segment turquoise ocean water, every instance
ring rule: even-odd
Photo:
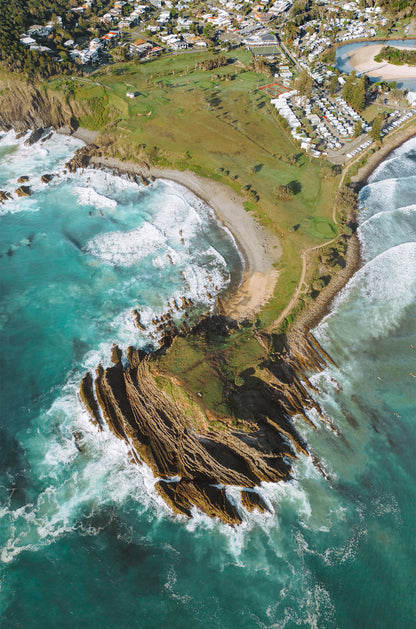
[[[311,378],[319,391],[318,399],[338,429],[336,434],[312,414],[317,431],[297,421],[330,478],[325,480],[306,457],[296,463],[292,482],[261,487],[274,513],[264,516],[244,514],[244,524],[236,530],[197,514],[191,521],[172,516],[154,492],[152,474],[129,463],[125,446],[108,433],[97,433],[84,414],[76,395],[82,371],[102,361],[108,364],[112,342],[146,345],[150,340],[134,327],[130,310],[138,306],[146,323],[173,299],[185,294],[206,309],[212,296],[238,277],[239,258],[230,236],[216,225],[208,208],[182,187],[162,181],[146,188],[107,173],[92,171],[63,175],[63,165],[80,143],[60,135],[28,148],[11,133],[0,139],[0,189],[15,190],[19,175],[29,175],[34,195],[0,205],[0,340],[0,626],[7,628],[145,628],[156,627],[281,628],[409,628],[415,626],[415,524],[416,259],[416,141],[412,140],[395,152],[376,172],[361,193],[360,236],[366,263],[338,297],[333,310],[314,333],[337,364]],[[58,171],[62,174],[47,185],[40,183],[41,174]],[[81,453],[77,448],[72,433],[83,432]]]

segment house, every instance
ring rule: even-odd
[[[162,11],[156,21],[161,24],[164,24],[168,22],[171,14],[170,11]]]
[[[28,34],[30,37],[39,38],[47,38],[51,33],[53,31],[53,27],[51,26],[45,25],[47,26],[41,25],[32,25],[28,30]]]
[[[140,38],[136,40],[130,45],[130,50],[131,52],[139,55],[143,55],[145,53],[149,51],[153,48],[153,44],[144,40]]]
[[[20,38],[20,42],[25,45],[28,46],[34,45],[37,43],[36,40],[31,37],[27,36],[25,36]]]

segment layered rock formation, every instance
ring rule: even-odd
[[[18,188],[15,191],[18,197],[23,197],[30,196],[31,194],[31,190],[30,186],[27,186],[23,185]]]
[[[14,128],[17,133],[24,133],[30,129],[34,130],[27,142],[30,144],[36,142],[42,134],[44,129],[51,127],[56,128],[65,127],[69,133],[77,128],[76,115],[71,105],[57,94],[56,97],[40,87],[38,88],[32,84],[19,81],[14,75],[13,79],[0,80],[0,128],[7,130]]]
[[[128,348],[128,367],[123,367],[119,348],[113,350],[113,366],[107,369],[98,366],[95,377],[90,373],[85,374],[81,387],[81,398],[94,423],[101,428],[106,424],[115,435],[128,443],[133,461],[146,463],[159,480],[155,488],[175,513],[191,516],[193,506],[212,517],[216,516],[228,524],[239,524],[242,519],[238,509],[227,497],[225,487],[231,485],[251,489],[263,482],[279,482],[290,478],[291,462],[299,452],[308,454],[307,445],[294,426],[290,416],[301,413],[309,423],[304,409],[316,406],[297,375],[297,369],[321,366],[325,360],[308,340],[306,351],[297,359],[287,356],[279,362],[272,361],[267,370],[267,382],[257,379],[253,385],[247,384],[239,389],[234,400],[236,406],[244,410],[248,430],[233,430],[231,419],[227,429],[219,429],[210,425],[202,426],[195,422],[173,395],[167,393],[168,387],[160,387],[160,378],[171,378],[172,386],[178,386],[178,380],[166,373],[159,371],[160,365],[155,359],[160,352],[150,353]],[[242,506],[250,511],[256,509],[262,512],[269,508],[257,492],[242,490]]]

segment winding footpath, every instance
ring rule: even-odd
[[[281,325],[286,317],[289,316],[299,299],[305,283],[305,278],[307,269],[308,255],[312,252],[330,245],[338,239],[339,235],[329,241],[303,250],[301,254],[302,262],[302,270],[299,282],[296,289],[286,307],[281,313],[278,318],[269,325],[265,330],[266,332],[270,333]],[[361,154],[343,169],[339,185],[338,190],[342,188],[346,175],[351,166],[364,156]],[[332,218],[334,223],[339,226],[337,218],[337,206],[334,202]]]

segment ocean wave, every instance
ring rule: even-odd
[[[137,264],[140,260],[162,248],[166,242],[166,237],[161,233],[159,229],[150,223],[147,223],[136,229],[126,232],[111,232],[100,234],[88,242],[84,250],[102,261],[113,265],[126,266],[131,266]]]
[[[91,187],[103,196],[109,195],[119,197],[124,194],[124,195],[133,193],[136,197],[145,191],[145,186],[134,181],[124,174],[114,174],[105,170],[101,170],[89,168],[80,172],[76,173],[76,177]]]
[[[73,190],[73,194],[77,195],[79,204],[84,205],[92,206],[98,209],[105,208],[115,209],[117,206],[117,202],[114,200],[98,193],[92,188],[76,187]]]
[[[391,178],[392,176],[397,178],[406,177],[412,174],[411,171],[415,172],[415,164],[414,159],[416,156],[416,138],[411,138],[393,151],[389,157],[381,163],[369,177],[369,183],[373,183],[385,179]]]
[[[412,242],[392,247],[371,260],[355,274],[335,299],[330,313],[322,320],[317,329],[319,334],[324,333],[330,319],[337,313],[338,325],[342,326],[344,337],[348,338],[351,347],[358,347],[364,342],[370,342],[388,333],[398,326],[407,309],[413,302],[416,285],[416,243]],[[356,323],[364,316],[366,321],[371,321],[371,326],[361,326]]]
[[[359,238],[361,242],[363,258],[367,261],[379,255],[383,252],[391,248],[404,243],[416,241],[416,205],[411,205],[375,214],[360,224],[358,231]]]
[[[410,206],[414,204],[414,192],[416,185],[416,175],[402,179],[391,179],[380,181],[367,185],[361,192],[359,196],[360,206],[358,221],[361,224],[376,214],[383,212],[388,212],[398,208]]]

